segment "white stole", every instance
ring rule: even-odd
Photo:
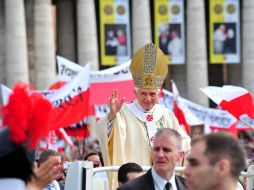
[[[133,102],[129,104],[126,104],[127,107],[137,118],[145,123],[145,128],[146,126],[147,133],[149,140],[150,147],[154,146],[153,145],[153,142],[154,136],[158,129],[155,124],[163,115],[164,107],[161,105],[156,104],[153,109],[155,109],[151,112],[145,112],[139,108],[138,107],[135,102]]]

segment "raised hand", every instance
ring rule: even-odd
[[[114,119],[117,113],[121,108],[123,104],[125,98],[122,98],[121,102],[120,100],[119,102],[117,90],[115,88],[112,92],[112,94],[109,100],[110,111],[108,115],[108,120],[111,121]]]
[[[34,175],[28,185],[28,190],[33,190],[42,189],[48,185],[52,180],[61,178],[63,175],[63,169],[62,165],[59,165],[58,160],[58,159],[54,157],[50,157],[44,164],[43,162],[39,168],[37,163],[34,164],[34,170],[33,168],[34,174]]]

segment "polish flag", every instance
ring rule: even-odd
[[[108,104],[108,100],[111,95],[113,90],[117,89],[119,97],[125,97],[126,102],[131,102],[135,98],[134,89],[134,84],[131,73],[129,67],[131,62],[129,61],[113,67],[108,69],[97,71],[91,71],[91,76],[90,96],[89,105],[93,106],[96,105],[101,105]],[[67,59],[57,55],[58,77],[59,82],[68,82],[72,80],[74,76],[78,74],[82,67],[79,65]]]
[[[52,123],[53,126],[52,129],[53,130],[66,127],[82,120],[89,115],[89,104],[90,70],[90,64],[87,64],[72,80],[61,88],[55,93],[48,97],[48,98],[53,104],[55,108],[53,112],[53,117],[54,119]]]
[[[56,136],[57,136],[62,139],[68,144],[71,146],[69,147],[74,147],[75,145],[73,143],[72,139],[68,135],[65,130],[66,129],[61,128],[59,130],[58,128],[55,132]]]
[[[190,125],[187,123],[184,112],[183,111],[178,105],[179,97],[180,97],[178,89],[174,81],[172,79],[171,82],[172,86],[173,100],[173,110],[175,115],[178,120],[179,124],[184,126],[185,130],[189,136],[191,134]]]
[[[178,120],[179,124],[184,126],[186,132],[189,136],[191,133],[190,126],[187,122],[183,111],[181,108],[180,109],[176,101],[174,101],[174,105],[173,110],[174,108],[174,113],[176,117]]]
[[[66,133],[70,136],[73,137],[78,138],[76,137],[81,137],[85,138],[90,136],[90,126],[87,122],[87,119],[85,119],[81,121],[65,128]]]
[[[69,126],[67,126],[69,132],[69,127],[70,127],[73,132],[75,130],[74,134],[77,130],[79,135],[81,133],[87,137],[90,133],[86,131],[86,127],[84,127],[81,129],[76,129],[78,130],[73,129],[76,127],[80,128],[79,125],[83,126],[84,120],[84,119],[73,124],[73,123]],[[9,97],[12,92],[12,90],[6,86],[2,84],[1,83],[2,101],[4,105],[7,104]],[[59,91],[57,90],[39,90],[41,91],[36,91],[36,92],[44,95],[47,99],[53,103],[51,97],[54,96],[52,97],[56,96]],[[88,116],[95,115],[95,109],[92,107],[94,106],[89,106],[88,112]],[[67,117],[76,117],[71,115],[70,115]],[[52,89],[58,89],[58,87],[54,88]],[[71,113],[74,115],[77,113]],[[1,119],[0,121],[0,126],[1,124]],[[69,91],[65,92],[68,93],[68,92]],[[67,93],[66,96],[68,96]],[[76,135],[71,135],[74,136]],[[60,106],[59,104],[58,106]]]
[[[250,118],[254,118],[254,106],[252,97],[250,93],[245,89],[241,87],[229,85],[225,85],[222,87],[210,86],[203,88],[201,88],[202,93],[203,92],[212,100],[219,106],[230,113],[239,120],[242,115],[247,114]]]
[[[194,115],[192,113],[189,109],[185,104],[184,100],[181,96],[180,98],[179,92],[176,85],[174,81],[172,79],[171,83],[172,83],[173,101],[173,107],[174,113],[178,120],[180,125],[182,125],[185,127],[185,131],[186,131],[188,135],[191,135],[191,126],[205,124],[201,121]]]

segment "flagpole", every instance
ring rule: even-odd
[[[239,120],[249,127],[253,130],[254,130],[254,127],[249,123],[241,118],[239,118]]]

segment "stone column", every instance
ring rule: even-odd
[[[97,35],[96,18],[95,11],[95,7],[94,0],[77,0],[77,19],[78,47],[78,63],[82,65],[84,65],[89,62],[91,63],[91,69],[94,70],[98,70],[99,66],[98,60],[99,54],[98,55]]]
[[[27,43],[27,49],[29,69],[29,80],[30,84],[35,84],[35,80],[36,80],[35,76],[35,72],[34,49],[34,0],[26,0],[25,3],[25,9],[26,25]]]
[[[36,0],[34,6],[34,37],[35,43],[34,41],[35,55],[35,76],[36,80],[35,82],[36,88],[42,90],[46,89],[54,82],[56,77],[55,50],[55,45],[53,25],[53,12],[51,4],[51,0]]]
[[[148,0],[133,0],[132,3],[132,39],[133,49],[133,53],[146,44],[150,42],[152,42],[151,25],[150,14],[150,1]]]
[[[7,86],[12,87],[18,81],[29,82],[28,67],[27,45],[25,17],[24,5],[24,1],[20,0],[5,0],[5,11],[6,41],[5,45],[6,49],[6,82]]]
[[[187,95],[188,99],[196,103],[200,104],[204,106],[208,106],[208,99],[199,89],[199,88],[208,86],[208,74],[207,55],[206,32],[205,21],[205,17],[204,0],[188,0],[187,3],[187,59],[186,64],[187,70]]]
[[[243,83],[243,87],[247,89],[254,95],[254,77],[253,73],[254,69],[254,35],[253,37],[252,33],[254,30],[254,1],[250,0],[245,0],[241,3],[243,3],[242,16],[242,71]]]
[[[76,45],[75,40],[76,42],[75,35],[76,35],[75,26],[74,10],[77,8],[72,0],[62,0],[60,1],[56,1],[57,23],[57,54],[58,54],[74,62],[77,62],[76,51]]]

